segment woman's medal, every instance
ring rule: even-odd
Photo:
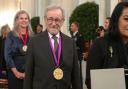
[[[20,32],[20,39],[21,39],[23,43],[23,47],[22,48],[23,52],[26,52],[28,47],[26,44],[27,42],[28,37],[28,33],[27,31],[24,38]]]
[[[22,48],[22,49],[25,53],[27,50],[27,45],[24,45]]]

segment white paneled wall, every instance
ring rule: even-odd
[[[103,23],[104,25],[105,14],[105,10],[106,12],[105,7],[105,0],[99,0],[99,26],[104,26]]]
[[[119,1],[120,0],[111,0],[111,6],[110,10],[111,14],[116,5]]]
[[[17,0],[13,0],[13,2],[8,0],[0,0],[0,21],[1,19],[0,23],[0,27],[3,25],[7,24],[11,25],[9,26],[12,27],[13,21],[14,16],[17,10],[19,10],[19,4]]]
[[[30,17],[32,17],[36,15],[35,10],[36,12],[36,7],[35,9],[36,3],[34,3],[38,0],[21,0],[21,9],[25,10],[29,13]]]

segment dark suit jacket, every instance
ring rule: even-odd
[[[95,40],[90,50],[89,55],[89,59],[87,61],[86,77],[86,82],[85,82],[88,88],[88,89],[92,89],[90,87],[90,70],[93,69],[97,69],[112,68],[128,68],[128,55],[126,51],[126,47],[125,46],[121,40],[118,41],[112,40],[107,37],[103,38],[99,38]]]
[[[5,60],[4,53],[5,39],[7,38],[2,38],[2,36],[0,36],[0,44],[1,42],[0,47],[0,71],[1,73],[0,78],[7,78],[7,74],[2,72],[3,71],[7,71],[6,63]]]
[[[54,79],[53,75],[53,71],[55,68],[55,62],[53,58],[53,54],[52,54],[49,42],[48,36],[48,32],[46,31],[42,33],[38,35],[37,35],[30,40],[30,44],[28,50],[28,57],[26,67],[26,76],[24,84],[24,89],[70,89],[70,85],[71,87],[72,85],[73,89],[81,89],[80,82],[80,78],[78,64],[78,60],[76,52],[76,49],[73,40],[65,35],[61,33],[62,41],[62,51],[60,63],[60,68],[63,70],[64,74],[63,78],[62,80],[58,80]]]
[[[84,46],[84,39],[82,35],[82,33],[81,35],[78,31],[75,36],[73,36],[71,37],[75,40],[77,49],[78,56],[79,60],[82,60],[83,58],[83,52],[85,51]]]
[[[5,39],[2,38],[2,36],[0,36],[0,44],[1,42],[0,47],[0,70],[6,70],[6,65],[4,55],[4,49]]]

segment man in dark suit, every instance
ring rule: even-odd
[[[80,71],[81,82],[81,86],[83,86],[83,84],[82,79],[83,81],[82,76],[82,62],[84,50],[84,39],[82,35],[78,32],[79,24],[78,22],[72,22],[71,27],[72,34],[72,38],[75,40],[76,44],[78,57],[79,61]]]
[[[70,89],[71,87],[74,89],[81,89],[80,80],[79,70],[78,63],[78,59],[75,44],[73,40],[69,37],[60,32],[60,29],[64,21],[64,13],[63,9],[57,6],[50,6],[47,8],[46,9],[44,18],[46,26],[46,31],[42,32],[41,34],[37,35],[30,40],[30,44],[28,47],[28,54],[26,66],[26,75],[24,82],[24,89]]]
[[[84,45],[84,39],[82,35],[83,34],[80,34],[78,30],[79,28],[79,23],[77,22],[73,22],[71,25],[72,37],[75,41],[76,43],[78,55],[79,60],[81,61],[83,59]]]

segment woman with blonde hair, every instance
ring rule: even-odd
[[[12,31],[9,33],[5,42],[5,58],[8,69],[8,89],[23,89],[23,80],[25,76],[24,67],[25,67],[26,55],[27,50],[28,46],[27,47],[30,37],[33,33],[31,29],[30,22],[30,18],[27,12],[23,10],[22,10],[18,12],[17,12],[14,18],[14,25]]]
[[[11,31],[11,30],[8,24],[7,24],[1,27],[1,34],[2,38],[6,38],[8,33]]]
[[[6,72],[7,70],[4,56],[4,50],[5,40],[7,36],[7,35],[10,31],[10,28],[8,24],[5,25],[4,24],[1,28],[1,32],[0,41],[1,45],[0,43],[0,69],[1,73],[0,78],[3,79],[7,78]]]

